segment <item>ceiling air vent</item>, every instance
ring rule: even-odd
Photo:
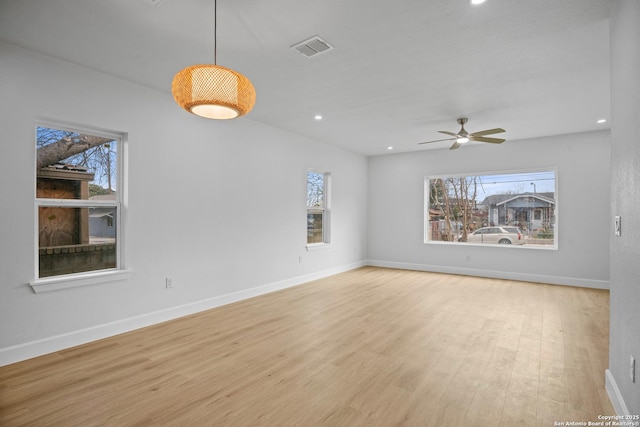
[[[291,46],[291,48],[295,50],[304,56],[310,58],[331,50],[335,48],[319,37],[315,36],[311,38]]]

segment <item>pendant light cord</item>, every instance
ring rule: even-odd
[[[217,65],[217,0],[214,0],[214,65]]]

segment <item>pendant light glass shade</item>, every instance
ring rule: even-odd
[[[247,114],[254,107],[256,96],[254,86],[248,78],[233,70],[217,65],[204,64],[187,67],[176,74],[172,83],[172,93],[176,102],[185,110],[199,116],[214,119],[232,119]]]

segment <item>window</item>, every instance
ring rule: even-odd
[[[121,222],[122,200],[122,153],[123,135],[49,124],[36,126],[36,204],[37,251],[36,284],[39,279],[93,272],[105,272],[122,269],[120,254],[122,226]]]
[[[326,244],[330,242],[330,173],[324,172],[308,171],[307,176],[307,245],[320,244]]]
[[[460,175],[428,177],[425,181],[425,242],[445,242],[453,244],[496,244],[544,248],[557,248],[557,207],[556,170],[548,170],[526,171],[477,175]]]

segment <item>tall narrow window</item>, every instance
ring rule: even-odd
[[[37,210],[37,279],[48,277],[121,268],[120,257],[122,184],[121,161],[122,135],[90,130],[73,129],[54,125],[36,127],[36,197],[35,202]]]
[[[330,234],[329,230],[330,220],[330,205],[329,201],[330,191],[330,173],[326,172],[308,171],[307,176],[307,244],[324,244],[330,242]]]

